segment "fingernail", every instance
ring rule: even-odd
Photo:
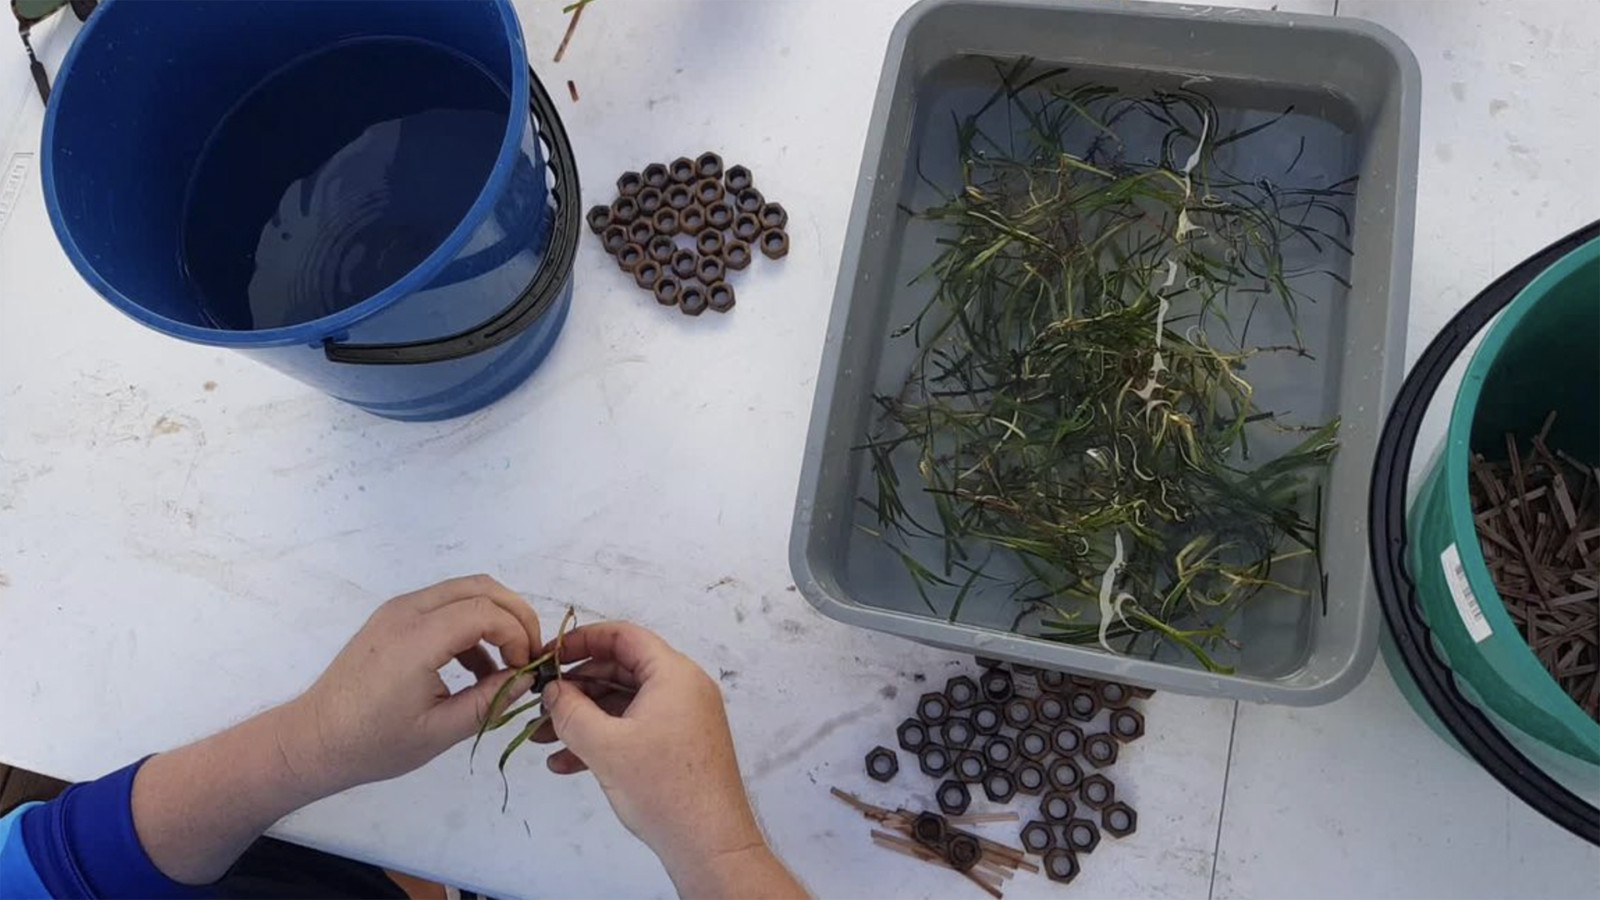
[[[549,684],[545,687],[541,695],[545,703],[553,703],[557,702],[561,688],[561,683],[558,681]]]

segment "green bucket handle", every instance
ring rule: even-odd
[[[1428,346],[1402,386],[1387,417],[1375,460],[1369,499],[1369,551],[1383,615],[1398,652],[1424,700],[1464,751],[1509,791],[1556,824],[1588,842],[1600,847],[1600,808],[1591,805],[1527,758],[1475,704],[1465,698],[1450,668],[1433,649],[1430,629],[1417,601],[1416,588],[1405,567],[1407,540],[1406,503],[1409,467],[1422,421],[1442,380],[1469,342],[1534,279],[1572,252],[1600,236],[1600,220],[1563,237],[1497,279],[1451,319]]]

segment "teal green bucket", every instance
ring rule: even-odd
[[[1505,434],[1519,435],[1524,452],[1553,409],[1557,416],[1545,441],[1590,465],[1600,465],[1600,225],[1599,221],[1555,243],[1490,286],[1434,339],[1404,385],[1386,424],[1373,476],[1371,551],[1387,628],[1382,650],[1401,690],[1427,723],[1533,807],[1593,844],[1600,838],[1600,726],[1563,690],[1526,643],[1496,590],[1480,547],[1469,497],[1469,459],[1476,452],[1493,461],[1506,457]],[[1487,325],[1482,342],[1471,357],[1451,406],[1445,442],[1422,471],[1422,483],[1407,511],[1405,502],[1407,473],[1421,420],[1437,388],[1467,343]]]

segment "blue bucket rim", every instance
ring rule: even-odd
[[[59,109],[74,86],[72,75],[75,59],[110,10],[126,0],[104,0],[85,24],[64,57],[46,112],[41,145],[43,188],[48,215],[60,244],[75,268],[96,292],[126,315],[155,330],[193,343],[246,349],[319,344],[426,286],[459,252],[491,211],[510,178],[528,120],[518,113],[529,109],[529,66],[519,20],[509,0],[489,0],[499,12],[511,52],[512,92],[507,113],[506,132],[484,187],[459,224],[430,255],[384,290],[332,315],[288,326],[256,330],[234,330],[197,326],[158,315],[127,297],[104,279],[82,253],[62,217],[55,188],[54,135]]]

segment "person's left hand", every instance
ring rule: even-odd
[[[392,778],[412,771],[477,731],[501,685],[542,646],[538,616],[525,600],[487,575],[457,578],[391,599],[378,609],[307,692],[282,708],[280,737],[285,763],[318,794],[326,795],[360,784]],[[478,679],[475,685],[452,696],[437,672],[454,657]],[[498,668],[481,642],[496,645],[508,668]],[[521,696],[527,686],[514,686],[508,697]]]

